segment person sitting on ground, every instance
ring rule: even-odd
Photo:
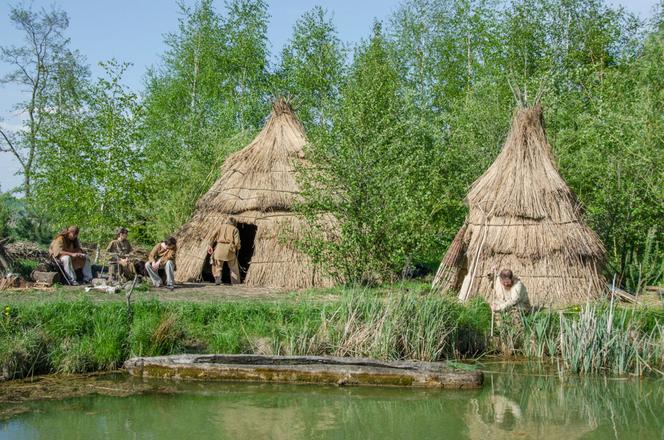
[[[92,274],[90,261],[87,255],[83,251],[80,243],[78,239],[79,231],[79,226],[72,226],[59,232],[49,246],[49,254],[61,264],[69,285],[78,285],[76,270],[81,269],[83,277],[83,283],[87,284],[92,281]]]
[[[215,284],[220,286],[222,278],[222,272],[224,263],[228,264],[231,282],[233,285],[240,284],[241,280],[237,254],[241,247],[240,234],[236,226],[238,221],[233,217],[229,217],[225,223],[220,228],[210,241],[208,252],[212,257],[212,272],[215,279]]]
[[[497,275],[495,265],[492,269],[492,273],[494,277],[494,298],[491,304],[491,309],[496,312],[505,311],[514,308],[524,310],[528,310],[530,307],[527,290],[519,278],[515,277],[513,273],[510,269],[502,269]]]
[[[163,269],[166,275],[168,289],[173,291],[174,285],[174,280],[175,262],[177,247],[176,237],[170,237],[154,246],[150,253],[145,268],[152,282],[155,287],[161,287],[162,281],[158,270]]]
[[[133,249],[128,239],[128,230],[122,226],[116,233],[116,239],[111,241],[107,247],[106,252],[110,254],[109,271],[109,279],[113,281],[122,277],[126,279],[134,278],[137,273],[134,260],[132,257],[133,253]]]

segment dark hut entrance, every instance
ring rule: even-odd
[[[201,273],[201,281],[210,283],[214,283],[214,277],[212,273],[212,269],[210,260],[211,256],[206,251],[204,259],[203,267]]]
[[[238,254],[238,260],[240,268],[241,279],[243,283],[249,268],[254,251],[254,243],[257,230],[257,226],[253,224],[243,223],[238,223],[237,227],[240,233],[241,248]]]
[[[238,261],[240,269],[241,279],[243,283],[250,265],[254,250],[254,243],[257,230],[257,226],[252,224],[242,223],[236,225],[240,234],[241,248],[238,254]],[[214,277],[212,273],[212,269],[210,259],[210,255],[206,254],[205,259],[201,274],[201,281],[205,282],[214,283]],[[222,283],[227,284],[231,284],[230,271],[226,263],[222,270]]]

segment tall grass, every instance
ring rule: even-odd
[[[320,345],[322,340],[332,354],[339,356],[361,356],[388,359],[417,359],[427,361],[435,361],[446,358],[465,357],[479,354],[484,348],[484,332],[488,326],[488,321],[466,318],[470,314],[481,315],[486,306],[478,301],[465,308],[452,300],[431,295],[427,296],[393,293],[384,298],[379,298],[362,295],[345,296],[338,307],[328,312],[323,318],[323,325],[316,343]]]
[[[612,304],[590,304],[571,312],[543,312],[521,317],[523,325],[502,330],[500,336],[503,345],[530,358],[557,361],[561,370],[582,374],[615,374],[619,375],[653,373],[664,374],[664,312],[660,310],[653,311],[633,309],[629,310],[617,308]]]
[[[180,302],[139,301],[133,304],[131,316],[122,303],[93,303],[89,300],[17,305],[6,310],[0,318],[0,371],[2,377],[11,378],[48,372],[75,373],[117,369],[128,357],[162,355],[192,352],[356,356],[384,359],[412,359],[428,361],[475,358],[490,353],[493,349],[489,344],[490,312],[487,304],[479,299],[463,306],[451,298],[430,295],[416,291],[370,292],[349,292],[330,302],[285,300],[280,302],[241,301],[207,304]],[[523,317],[521,326],[503,325],[498,330],[500,344],[507,352],[546,362],[553,361],[563,370],[583,374],[599,373],[638,374],[661,372],[664,368],[664,311],[632,311],[604,305],[593,305],[577,311],[562,313],[544,311]]]

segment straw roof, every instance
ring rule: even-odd
[[[606,252],[599,238],[583,221],[583,209],[557,170],[551,148],[546,138],[541,107],[517,108],[503,149],[495,161],[471,187],[466,199],[469,211],[465,224],[453,242],[443,260],[434,281],[434,288],[446,290],[460,285],[467,270],[468,276],[459,293],[460,299],[465,300],[475,295],[481,295],[491,301],[492,283],[486,275],[494,265],[500,268],[510,268],[526,285],[531,303],[536,306],[559,306],[584,302],[601,294],[605,285],[601,272]]]
[[[296,179],[296,167],[304,162],[303,148],[307,142],[303,127],[288,102],[282,98],[273,103],[273,111],[264,128],[248,146],[227,158],[221,169],[221,176],[197,203],[195,212],[191,221],[183,226],[178,233],[178,246],[176,279],[180,282],[200,279],[205,259],[208,242],[220,226],[232,215],[242,223],[255,224],[257,228],[252,259],[245,280],[245,285],[287,288],[302,288],[331,285],[330,281],[320,275],[309,259],[295,249],[293,240],[302,234],[306,226],[305,220],[291,211],[299,196],[300,188]]]

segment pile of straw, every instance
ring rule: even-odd
[[[245,280],[245,285],[284,288],[305,288],[331,285],[331,281],[321,276],[308,257],[297,251],[293,242],[304,233],[306,221],[292,212],[293,205],[298,201],[300,190],[296,177],[296,167],[304,162],[303,148],[307,142],[303,127],[286,100],[282,98],[273,103],[273,111],[265,127],[247,147],[229,157],[221,168],[221,176],[210,189],[197,203],[197,208],[190,222],[184,225],[178,233],[178,245],[176,278],[178,282],[199,280],[207,253],[208,241],[231,214],[242,223],[257,225],[253,256]]]
[[[453,287],[456,277],[450,275],[450,270],[459,270],[458,242],[463,243],[469,278],[459,293],[460,299],[465,300],[475,295],[481,295],[491,300],[492,282],[486,276],[494,265],[499,268],[510,268],[526,285],[531,303],[537,306],[558,306],[585,302],[601,294],[606,284],[601,274],[606,252],[599,238],[583,221],[583,209],[557,170],[550,146],[546,139],[541,106],[519,108],[514,115],[511,129],[501,153],[489,168],[472,186],[466,198],[469,211],[462,239],[457,238],[448,252],[454,253],[444,258],[434,283],[436,289],[447,290]]]

